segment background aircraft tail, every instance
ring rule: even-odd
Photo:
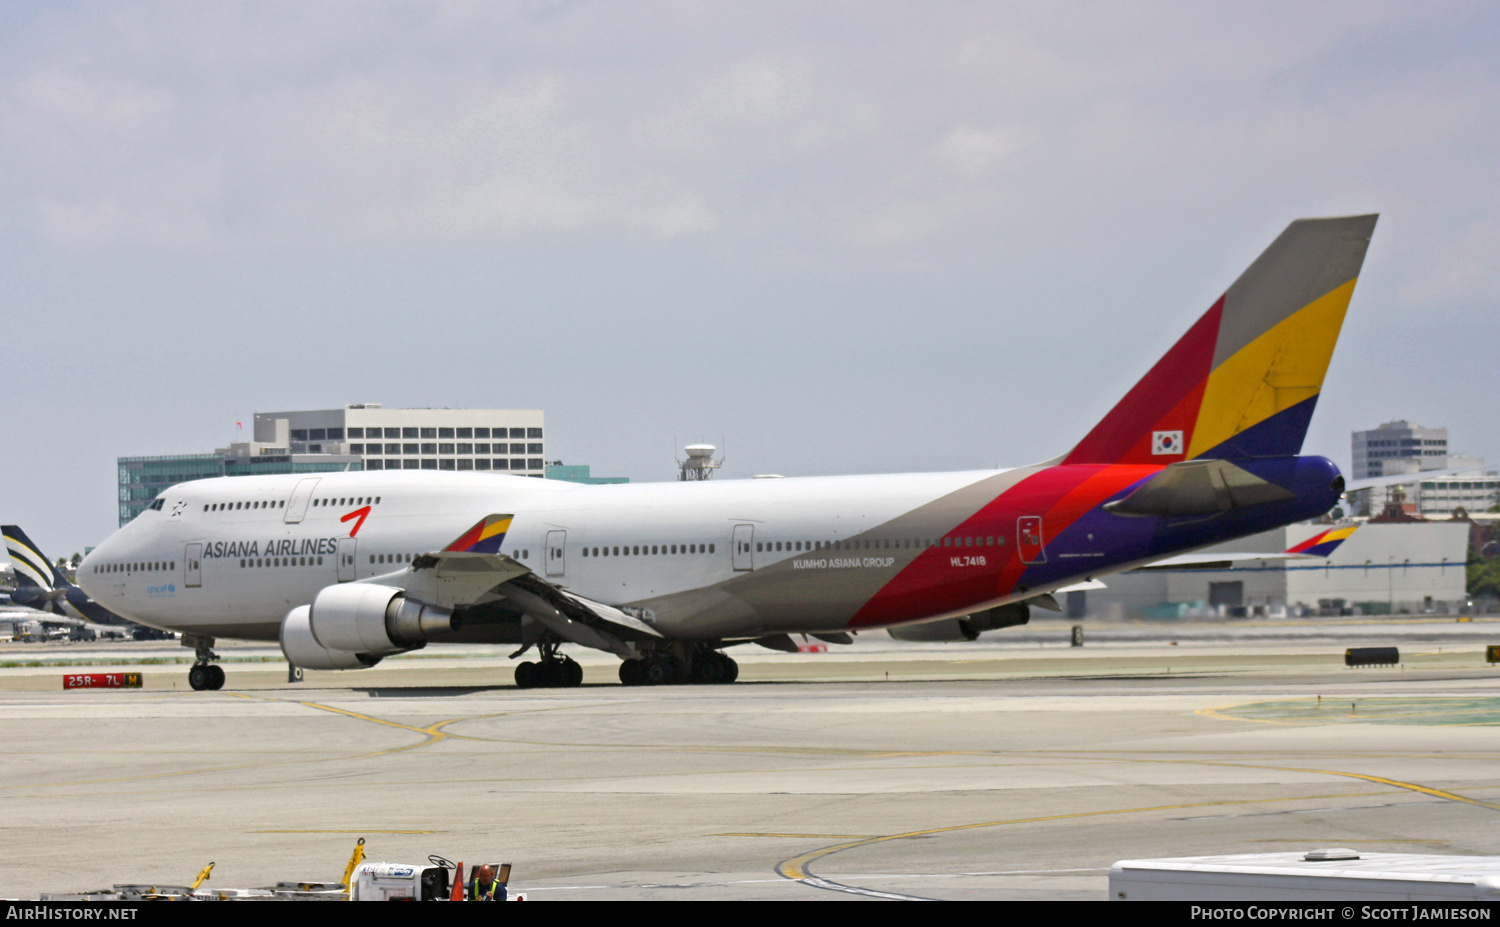
[[[82,619],[99,624],[121,625],[128,622],[94,601],[60,572],[17,525],[0,526],[14,569],[17,586],[12,598],[17,604],[65,617]]]
[[[1064,459],[1064,463],[1169,464],[1193,458],[1235,459],[1298,455],[1377,219],[1377,215],[1295,220]]]
[[[1358,529],[1359,525],[1346,525],[1328,529],[1288,549],[1285,553],[1313,557],[1331,557],[1332,553]]]
[[[0,526],[13,567],[18,587],[36,587],[47,592],[69,588],[72,584],[47,559],[23,531],[16,525]]]

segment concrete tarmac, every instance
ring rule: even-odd
[[[1348,847],[1370,851],[1500,855],[1500,671],[1484,661],[1484,644],[1500,642],[1500,621],[1388,623],[1333,621],[1087,625],[1088,646],[1067,647],[1068,624],[1056,621],[989,634],[975,644],[911,645],[865,635],[852,647],[795,656],[735,647],[742,681],[730,686],[619,687],[613,657],[580,653],[586,684],[574,690],[515,690],[501,649],[436,647],[357,673],[319,673],[290,685],[273,648],[223,645],[228,682],[223,692],[191,692],[184,665],[153,663],[187,654],[167,644],[0,647],[1,897],[20,898],[134,882],[182,884],[215,860],[210,886],[247,887],[294,879],[337,880],[359,836],[372,859],[422,863],[430,853],[456,859],[515,863],[512,885],[536,899],[1104,899],[1108,868],[1116,859]],[[99,668],[143,672],[144,690],[62,691],[62,674]],[[1341,666],[1345,646],[1400,645],[1402,666],[1352,671]]]

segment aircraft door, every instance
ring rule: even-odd
[[[288,524],[300,523],[303,519],[316,485],[320,482],[320,478],[309,478],[299,481],[286,506],[284,517],[284,522]]]
[[[545,572],[547,576],[564,576],[565,570],[566,530],[556,530],[547,532],[546,551],[546,565]]]
[[[1044,547],[1043,521],[1041,516],[1021,516],[1017,523],[1017,541],[1021,559],[1024,564],[1043,563],[1047,562]]]
[[[753,552],[753,542],[754,524],[741,524],[734,527],[733,536],[732,561],[734,571],[750,571],[754,569]]]
[[[184,586],[190,588],[201,588],[201,559],[203,544],[195,542],[186,545],[184,555]]]
[[[356,579],[356,558],[357,538],[341,538],[338,545],[337,560],[337,582],[348,582]]]

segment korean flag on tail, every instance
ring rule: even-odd
[[[1179,430],[1173,431],[1154,431],[1152,437],[1152,455],[1178,455],[1184,453],[1183,442],[1183,432]]]

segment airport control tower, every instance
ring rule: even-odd
[[[711,479],[715,470],[722,466],[723,458],[714,458],[715,446],[706,444],[696,444],[685,447],[686,459],[678,461],[679,469],[679,481],[705,481]]]

